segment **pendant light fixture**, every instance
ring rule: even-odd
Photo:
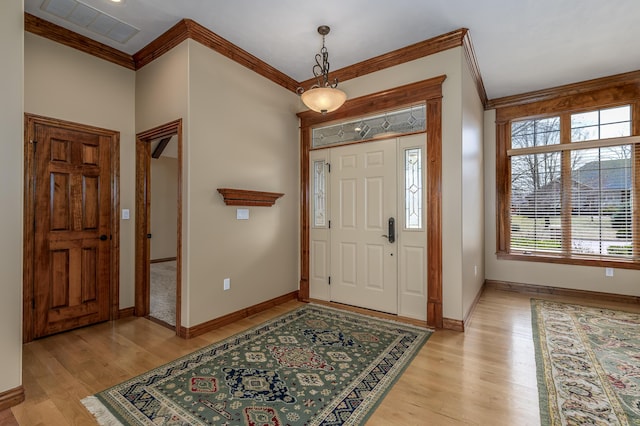
[[[305,91],[302,87],[297,88],[297,92],[301,97],[302,102],[311,110],[325,114],[336,110],[346,102],[346,95],[342,90],[337,89],[338,81],[336,77],[331,83],[328,76],[330,67],[328,59],[328,52],[325,46],[325,37],[330,31],[330,27],[322,24],[317,30],[323,39],[321,52],[315,55],[316,65],[314,65],[312,71],[318,82]]]

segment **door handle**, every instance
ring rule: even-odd
[[[104,235],[100,235],[99,238],[102,241],[106,241],[108,237],[107,236],[103,234]]]
[[[395,219],[392,217],[388,219],[388,234],[386,235],[382,235],[382,237],[384,237],[388,239],[389,243],[394,243],[395,241]]]

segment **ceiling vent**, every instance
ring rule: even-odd
[[[41,7],[42,10],[95,33],[106,37],[117,42],[124,44],[140,31],[140,30],[95,8],[76,0],[45,0]]]

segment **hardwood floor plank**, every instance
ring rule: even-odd
[[[530,298],[542,298],[640,312],[638,305],[554,295],[531,295],[487,288],[480,299],[465,333],[442,330],[434,333],[369,419],[368,425],[516,425],[538,425],[539,416],[535,358],[532,336]],[[96,423],[80,403],[80,399],[258,324],[303,305],[295,301],[291,301],[189,340],[176,337],[173,331],[143,318],[130,317],[45,338],[23,345],[23,384],[26,396],[25,402],[0,415],[0,425],[45,426],[88,425]]]

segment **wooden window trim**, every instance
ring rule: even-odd
[[[640,134],[640,75],[630,81],[628,78],[618,80],[607,78],[600,82],[594,80],[587,82],[582,86],[576,84],[573,91],[568,93],[560,88],[556,97],[546,97],[542,100],[515,104],[507,103],[496,109],[496,253],[498,259],[604,267],[614,267],[624,269],[640,269],[640,260],[613,259],[606,257],[591,256],[587,257],[578,256],[537,254],[533,255],[509,252],[510,232],[509,220],[510,204],[510,180],[511,174],[509,156],[511,141],[510,127],[512,121],[557,116],[566,121],[573,113],[624,105],[632,105],[631,140],[635,140]],[[635,172],[633,183],[636,193],[640,193],[640,147],[635,143],[632,156]],[[634,229],[640,229],[640,197],[636,196],[632,208],[633,212]],[[636,238],[633,243],[635,253],[640,252],[640,241]],[[565,161],[563,168],[570,167],[569,161]],[[563,248],[568,243],[564,237]],[[560,139],[569,139],[566,135]]]
[[[425,203],[428,207],[425,223],[427,230],[427,326],[443,329],[442,270],[442,94],[442,84],[447,76],[443,75],[392,89],[349,100],[337,111],[323,115],[312,111],[298,113],[301,125],[300,172],[300,195],[301,205],[300,214],[301,274],[299,288],[299,300],[309,301],[309,273],[310,207],[309,154],[311,147],[311,128],[319,124],[352,118],[419,103],[426,103],[427,108],[426,155],[427,160],[426,193]]]

